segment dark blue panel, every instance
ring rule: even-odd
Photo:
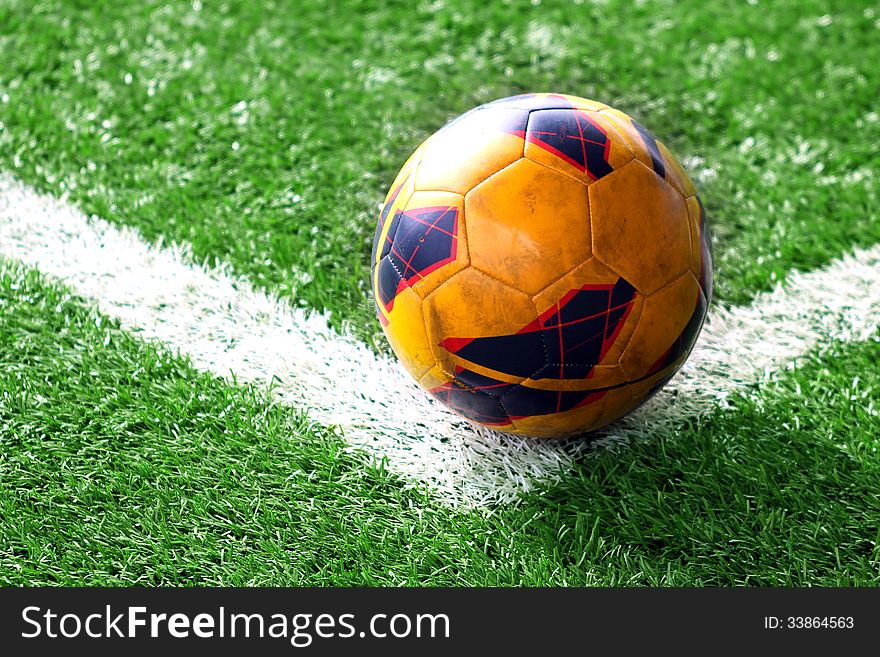
[[[530,113],[527,131],[527,140],[557,155],[582,171],[587,172],[593,179],[599,179],[613,171],[606,158],[608,143],[606,134],[590,120],[587,113],[579,110],[541,110]]]

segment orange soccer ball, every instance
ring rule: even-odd
[[[423,143],[404,165],[389,192],[379,218],[372,256],[372,284],[380,321],[394,351],[417,382],[440,401],[470,420],[508,432],[545,437],[570,436],[597,429],[637,407],[672,377],[685,361],[702,327],[712,289],[712,258],[708,227],[692,182],[667,148],[627,115],[598,102],[559,94],[525,94],[488,103],[458,117]]]

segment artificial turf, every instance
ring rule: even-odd
[[[831,585],[880,585],[880,499],[874,493],[880,472],[878,429],[880,341],[838,347],[764,385],[761,391],[734,399],[731,409],[619,450],[602,449],[584,458],[562,484],[525,500],[519,507],[456,513],[347,451],[339,436],[292,409],[270,402],[262,391],[229,384],[199,372],[158,345],[142,342],[37,273],[0,260],[0,555],[0,585],[145,584],[184,585]]]
[[[302,2],[292,12],[288,3],[33,2],[0,2],[0,168],[110,221],[139,228],[148,239],[187,240],[198,258],[222,260],[254,282],[304,307],[330,311],[333,322],[382,347],[367,292],[367,260],[378,201],[410,150],[450,117],[488,99],[529,90],[556,90],[596,98],[633,114],[665,141],[693,172],[714,226],[719,303],[744,303],[794,267],[811,268],[853,247],[880,241],[876,149],[880,126],[875,104],[880,75],[870,56],[880,39],[880,14],[872,5],[848,2],[648,3]],[[307,410],[281,407],[258,391],[198,374],[184,359],[132,337],[51,282],[8,262],[0,266],[0,584],[343,584],[412,585],[581,584],[686,585],[879,584],[880,505],[877,500],[880,387],[878,342],[835,346],[709,417],[620,450],[601,450],[586,458],[563,483],[527,498],[518,507],[455,513],[345,449],[338,433],[308,421]]]
[[[690,2],[579,2],[487,3],[465,0],[430,3],[308,0],[292,11],[286,2],[78,2],[14,0],[0,4],[4,61],[0,74],[0,166],[46,191],[67,193],[88,212],[141,229],[146,237],[189,241],[198,258],[220,258],[244,275],[306,307],[329,310],[336,325],[346,322],[364,340],[380,342],[368,295],[367,260],[379,201],[408,153],[452,116],[491,99],[524,91],[552,90],[595,98],[633,114],[671,147],[695,174],[716,235],[716,295],[720,301],[742,303],[793,268],[812,268],[852,247],[880,241],[876,147],[880,134],[876,100],[880,71],[870,56],[880,42],[880,17],[872,3],[817,0],[762,3]]]

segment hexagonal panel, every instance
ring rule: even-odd
[[[629,379],[633,381],[659,371],[667,366],[667,360],[676,346],[690,348],[690,344],[682,345],[680,340],[684,335],[688,340],[695,339],[705,313],[705,302],[698,284],[692,273],[688,272],[673,283],[645,299],[640,320],[621,358],[621,363]],[[696,313],[698,322],[694,334],[687,330],[694,322]]]
[[[612,269],[619,273],[644,294],[651,294],[668,284],[690,268],[691,250],[687,208],[681,194],[639,161],[634,161],[588,187],[591,212],[592,246],[594,254]]]
[[[471,387],[456,377],[451,381],[440,386],[429,390],[430,394],[449,408],[464,417],[484,425],[491,426],[504,430],[510,425],[510,419],[500,398],[495,393],[494,383],[484,387]]]
[[[423,307],[428,336],[436,361],[447,375],[454,376],[457,368],[463,368],[501,380],[515,383],[525,378],[517,373],[530,368],[535,370],[545,365],[545,354],[540,334],[524,341],[516,352],[502,349],[477,349],[480,339],[514,334],[535,319],[536,312],[531,300],[528,296],[481,272],[469,267],[444,283],[425,299]]]
[[[409,199],[402,213],[409,220],[398,229],[393,249],[405,256],[404,261],[412,274],[410,285],[423,299],[440,284],[465,268],[469,263],[466,223],[464,216],[464,196],[447,192],[416,191]]]
[[[603,115],[596,112],[573,109],[549,109],[530,112],[526,134],[525,157],[554,169],[586,184],[603,177],[634,159],[633,153],[625,141]]]
[[[590,258],[589,202],[586,187],[575,180],[527,159],[522,159],[492,176],[469,192],[465,198],[466,219],[472,265],[529,294],[535,294],[550,283]]]
[[[619,276],[613,284],[599,285],[586,285],[570,290],[547,308],[539,306],[540,314],[536,320],[520,330],[516,336],[520,340],[532,333],[539,333],[543,339],[547,362],[545,366],[529,375],[530,379],[538,383],[544,380],[555,382],[581,381],[573,390],[596,387],[585,382],[593,375],[595,366],[603,362],[608,349],[612,346],[626,321],[634,303],[636,290]],[[565,389],[554,385],[553,389]]]
[[[528,111],[518,109],[485,107],[466,114],[437,133],[427,142],[416,176],[416,190],[442,190],[464,194],[494,173],[522,157],[524,143],[521,135],[526,125]]]

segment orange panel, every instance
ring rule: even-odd
[[[639,405],[640,401],[634,398],[631,391],[631,386],[627,385],[608,392],[604,400],[603,412],[601,417],[598,421],[598,426],[605,426],[615,421]]]
[[[580,435],[599,428],[605,402],[605,394],[597,394],[594,400],[579,408],[549,415],[540,415],[514,419],[511,427],[502,427],[501,430],[532,436],[539,436],[545,438],[562,438]]]
[[[636,159],[646,165],[647,167],[652,168],[652,156],[645,138],[636,128],[631,117],[621,111],[611,108],[605,108],[599,111],[599,114],[605,116],[627,143],[634,155]]]
[[[644,376],[661,360],[680,336],[693,315],[700,290],[699,286],[692,273],[689,271],[672,284],[646,298],[639,322],[621,359],[621,363],[630,379],[634,380]]]
[[[448,375],[452,375],[457,365],[501,379],[503,373],[475,366],[441,345],[445,340],[454,338],[463,340],[512,334],[536,319],[536,311],[530,297],[472,268],[467,268],[438,288],[425,299],[423,307],[428,335],[436,361]],[[505,376],[504,380],[515,382],[523,378]],[[509,354],[512,360],[517,359],[518,354]]]
[[[662,155],[665,167],[665,179],[677,189],[683,196],[687,197],[696,193],[695,188],[690,178],[676,158],[672,154],[662,142],[657,141],[658,149]]]
[[[417,380],[424,376],[435,364],[433,352],[429,343],[423,319],[422,301],[411,288],[405,288],[396,296],[393,308],[388,316],[388,324],[384,326],[385,333],[394,351],[409,373]]]
[[[691,262],[691,250],[687,208],[684,200],[677,190],[665,182],[637,160],[589,186],[590,203],[592,215],[593,253],[612,269],[619,273],[642,293],[649,294],[665,286],[689,269]]]
[[[700,243],[700,205],[695,196],[691,196],[686,201],[688,209],[688,222],[691,238],[691,269],[697,277],[701,271],[702,257]]]
[[[465,212],[472,264],[483,271],[528,294],[534,294],[590,258],[590,241],[587,188],[579,182],[526,159],[522,159],[494,175],[467,194],[465,201]]]
[[[712,300],[714,279],[711,235],[709,224],[704,215],[704,210],[698,197],[694,195],[687,199],[693,259],[692,269],[694,274],[699,282],[708,301]]]
[[[517,109],[485,107],[468,113],[433,136],[426,144],[416,177],[416,190],[443,190],[464,194],[494,173],[522,157],[524,142],[521,135],[529,112]]]

